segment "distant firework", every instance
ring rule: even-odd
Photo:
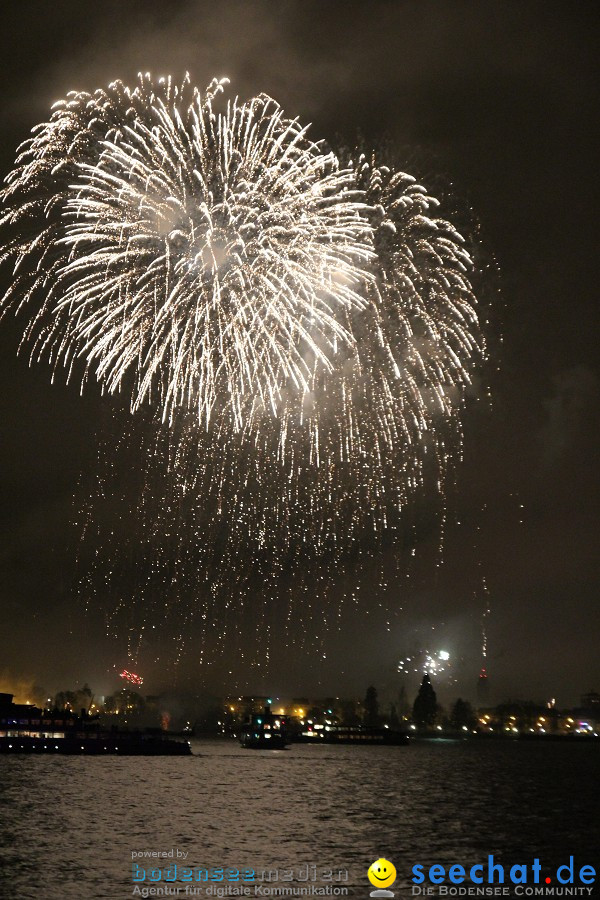
[[[365,534],[377,540],[399,528],[400,515],[416,492],[429,484],[441,492],[452,449],[460,441],[460,413],[473,376],[485,353],[470,277],[474,266],[463,239],[450,223],[435,216],[439,204],[414,178],[383,164],[375,154],[340,157],[307,137],[307,130],[264,94],[246,101],[222,99],[226,80],[214,81],[203,95],[190,85],[144,75],[133,90],[117,81],[97,93],[70,93],[24,145],[0,195],[1,260],[12,266],[13,280],[3,299],[4,310],[32,309],[24,335],[33,359],[48,358],[55,372],[64,367],[68,380],[96,378],[104,392],[125,398],[131,411],[149,419],[143,437],[124,435],[125,453],[135,447],[144,460],[130,541],[149,541],[157,558],[151,577],[168,585],[196,582],[205,592],[204,611],[243,586],[247,569],[273,585],[288,566],[300,574],[319,557],[360,552]],[[104,471],[97,494],[103,500],[116,490]],[[124,589],[111,585],[120,605],[127,604]],[[91,536],[96,517],[91,509],[85,533]]]
[[[422,649],[414,652],[414,653],[401,659],[398,664],[398,672],[402,674],[408,674],[413,673],[435,675],[441,675],[450,671],[451,667],[451,662],[450,653],[445,650],[436,651],[432,652],[426,649]]]
[[[123,670],[119,677],[128,682],[136,686],[141,686],[143,683],[143,678],[140,676],[127,670]]]

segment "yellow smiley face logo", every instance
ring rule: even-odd
[[[368,870],[368,878],[372,885],[378,888],[385,888],[393,884],[396,878],[396,870],[393,864],[385,859],[381,858],[372,863]]]

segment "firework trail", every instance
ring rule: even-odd
[[[283,567],[285,559],[348,553],[360,545],[365,533],[381,535],[396,528],[407,502],[429,479],[439,490],[460,430],[460,411],[485,350],[470,278],[474,266],[461,236],[450,223],[437,217],[438,202],[411,177],[382,164],[375,155],[351,154],[343,159],[307,137],[307,129],[264,94],[244,102],[224,99],[225,80],[214,80],[203,95],[186,80],[180,85],[143,75],[133,89],[117,81],[101,92],[69,94],[23,146],[0,194],[2,260],[14,273],[2,309],[30,312],[23,339],[35,360],[46,358],[70,380],[97,379],[103,392],[126,398],[130,411],[153,421],[143,451],[142,517],[152,536],[180,534],[174,557],[201,552],[202,563],[190,566],[198,580],[215,585],[240,568],[240,557],[254,561],[266,552],[265,573]]]

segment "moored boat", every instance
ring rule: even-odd
[[[144,731],[127,731],[114,728],[108,730],[101,727],[98,717],[87,715],[84,710],[80,716],[68,711],[44,710],[29,704],[14,704],[12,694],[0,694],[0,753],[15,754],[27,753],[41,755],[67,754],[72,755],[191,755],[191,748],[188,740],[178,740],[171,735],[155,728]]]

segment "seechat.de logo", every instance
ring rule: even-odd
[[[490,853],[485,862],[468,865],[457,863],[444,865],[437,863],[432,865],[416,864],[412,866],[412,895],[430,895],[435,893],[440,896],[463,896],[469,890],[468,885],[500,885],[508,885],[515,896],[524,896],[560,894],[564,885],[580,885],[584,887],[566,889],[564,893],[581,895],[584,890],[589,894],[596,879],[596,869],[588,864],[576,864],[574,856],[570,855],[567,863],[543,871],[543,865],[537,857],[532,862],[507,865],[497,862]]]

